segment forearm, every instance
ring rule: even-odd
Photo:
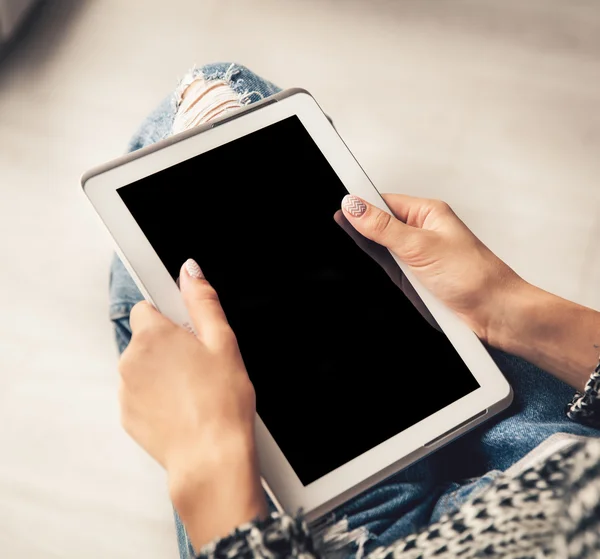
[[[600,313],[591,309],[566,300],[524,282],[519,287],[507,295],[504,301],[502,311],[498,312],[486,332],[485,341],[492,346],[525,359],[581,391],[584,387],[598,361],[600,349]]]

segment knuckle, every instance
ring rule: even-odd
[[[438,213],[442,213],[444,214],[453,212],[450,206],[447,202],[440,200],[432,200],[432,206]]]
[[[372,230],[375,235],[380,238],[388,235],[392,222],[392,216],[388,213],[384,211],[378,211],[373,218],[372,223]]]
[[[142,327],[132,334],[132,342],[141,349],[146,349],[154,346],[158,340],[162,340],[176,329],[176,326],[171,322],[158,315],[162,319],[158,320],[150,320]]]
[[[118,365],[118,370],[122,379],[128,376],[131,368],[132,362],[132,357],[131,357],[133,350],[132,350],[131,343],[125,350],[122,354],[119,360]],[[120,395],[121,398],[121,392]]]
[[[146,300],[140,301],[133,306],[130,312],[130,322],[135,324],[140,323],[144,323],[147,318],[150,305]]]
[[[149,303],[145,301],[139,301],[132,309],[130,315],[130,321],[133,337],[145,337],[150,333],[150,335],[157,333],[163,333],[174,327],[173,323],[159,312]]]
[[[215,332],[218,345],[220,349],[229,350],[238,350],[238,345],[237,338],[235,334],[231,328],[228,323],[224,323],[217,327]]]
[[[140,370],[148,367],[158,355],[163,344],[172,344],[172,332],[175,327],[166,321],[159,321],[155,323],[133,332],[131,340],[128,346],[124,351],[121,356],[118,363],[118,368],[121,378],[126,382],[130,382],[136,378]]]
[[[217,293],[215,289],[207,282],[203,280],[202,284],[192,291],[186,294],[188,304],[199,304],[199,305],[215,303],[220,304],[219,298]]]
[[[238,400],[246,410],[255,410],[256,404],[256,391],[254,385],[246,372],[243,375],[236,378],[236,392]]]
[[[134,388],[138,384],[137,380],[139,377],[138,371],[139,367],[139,363],[131,357],[124,355],[119,362],[118,369],[122,385],[126,385]],[[122,405],[125,401],[125,397],[122,389],[120,396],[120,401]]]
[[[130,343],[131,353],[142,354],[148,352],[153,347],[155,336],[158,334],[154,328],[145,328],[145,329],[134,332]]]
[[[424,242],[425,240],[423,235],[415,236],[408,236],[404,241],[402,254],[404,259],[414,265],[416,265],[427,251],[424,250]]]
[[[213,301],[219,303],[219,298],[217,293],[213,286],[208,283],[207,282],[199,292],[198,296],[200,300]]]

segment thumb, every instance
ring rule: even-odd
[[[179,282],[182,295],[196,331],[200,339],[207,343],[218,341],[218,337],[226,330],[223,326],[229,326],[215,289],[207,282],[199,265],[192,259],[188,259],[181,268]]]
[[[342,201],[342,208],[345,216],[350,224],[361,234],[371,240],[389,249],[402,259],[406,253],[409,246],[414,246],[415,237],[423,233],[420,229],[408,225],[399,220],[392,214],[380,209],[358,197],[353,195],[346,195]]]

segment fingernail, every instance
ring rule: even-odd
[[[185,263],[185,267],[187,272],[189,276],[195,279],[204,279],[205,277],[200,267],[194,259],[188,259]]]
[[[348,213],[354,217],[361,217],[365,213],[367,209],[367,205],[359,198],[353,195],[346,195],[343,199],[342,206]]]

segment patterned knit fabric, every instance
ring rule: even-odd
[[[466,504],[454,515],[445,517],[420,532],[398,541],[389,547],[376,549],[367,555],[367,559],[463,559],[486,558],[521,559],[590,559],[600,557],[600,440],[591,439],[584,443],[575,443],[513,478],[506,474],[498,478],[489,489]],[[279,559],[288,558],[309,559],[337,555],[326,545],[327,537],[313,538],[302,517],[274,514],[267,519],[242,526],[229,536],[205,546],[198,557],[209,559],[230,559],[234,557]]]
[[[572,401],[568,404],[566,412],[569,418],[580,423],[591,426],[596,428],[600,428],[600,362],[599,362],[586,385],[583,393],[576,392]]]

